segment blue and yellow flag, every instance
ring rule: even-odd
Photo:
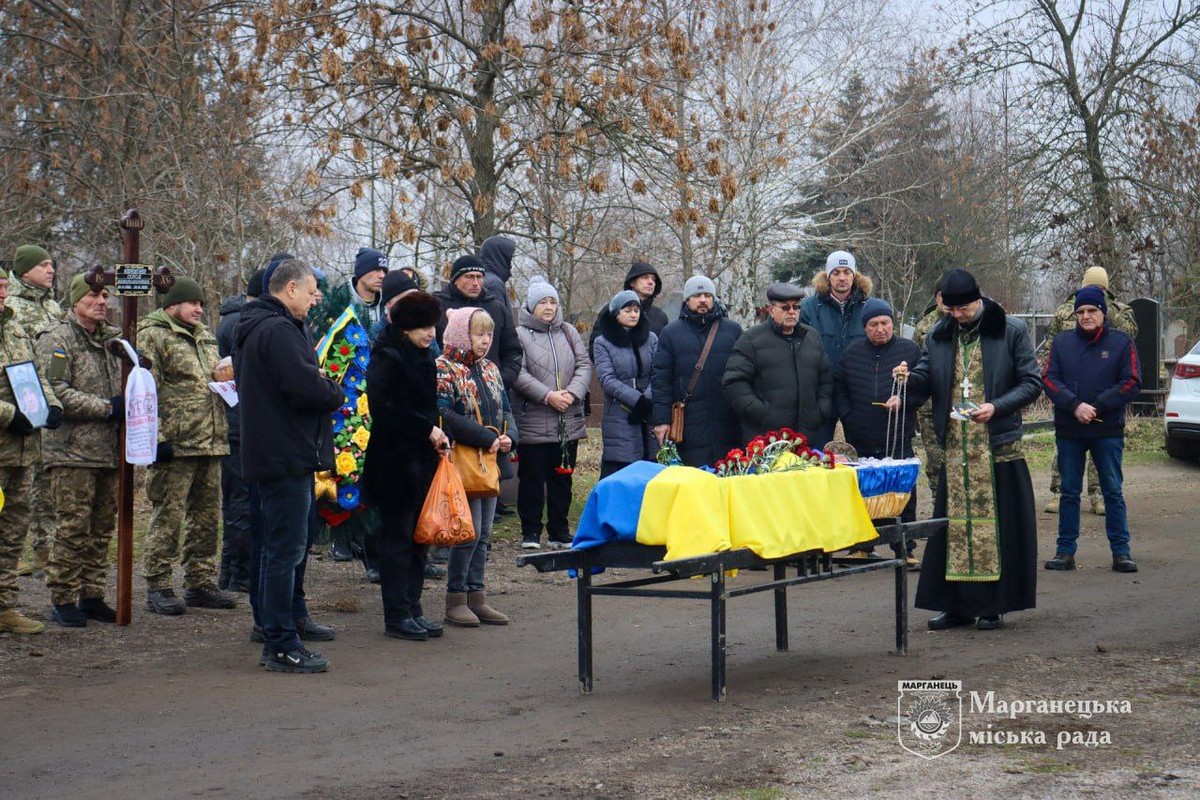
[[[599,482],[587,500],[572,545],[577,548],[593,547],[614,540],[667,546],[667,561],[745,547],[764,558],[775,558],[813,550],[832,552],[875,538],[876,534],[853,469],[839,465],[833,469],[815,468],[757,475],[721,477],[700,469],[638,461]]]

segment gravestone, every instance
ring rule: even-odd
[[[1142,370],[1142,394],[1139,398],[1139,402],[1155,402],[1156,398],[1154,394],[1146,394],[1159,392],[1162,388],[1160,380],[1161,349],[1160,330],[1160,305],[1155,299],[1141,297],[1133,300],[1130,305],[1139,331],[1135,341]]]

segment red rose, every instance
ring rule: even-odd
[[[345,345],[341,345],[339,349],[341,355],[350,355],[350,348]]]
[[[329,371],[332,372],[338,372],[339,370],[339,365],[335,363],[333,363],[329,365]]]

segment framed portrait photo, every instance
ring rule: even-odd
[[[7,365],[4,369],[18,408],[34,427],[44,427],[49,413],[49,406],[34,364],[31,360]]]

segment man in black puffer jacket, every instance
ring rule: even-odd
[[[786,283],[775,283],[767,291],[769,319],[750,328],[737,342],[727,364],[723,379],[725,397],[742,422],[742,438],[744,442],[766,432],[787,427],[801,433],[811,441],[823,424],[833,418],[832,397],[832,371],[818,332],[799,322],[802,293],[799,287]]]
[[[655,435],[660,444],[665,441],[670,425],[672,403],[686,399],[684,438],[677,446],[682,462],[689,466],[704,466],[724,457],[729,450],[743,444],[736,417],[722,393],[721,378],[734,345],[743,332],[739,324],[727,318],[725,308],[715,299],[715,284],[706,276],[694,275],[684,285],[684,303],[680,317],[662,330],[651,368],[653,407],[651,419]],[[685,396],[709,333],[715,324],[717,328],[713,344],[690,397]]]
[[[859,457],[880,458],[909,458],[913,456],[912,442],[916,427],[916,410],[919,403],[907,401],[902,419],[889,421],[889,412],[885,405],[893,393],[893,369],[902,362],[917,363],[923,352],[914,342],[894,335],[893,310],[885,300],[870,297],[863,306],[862,319],[867,338],[854,341],[847,346],[835,371],[834,388],[834,407],[844,426],[847,441],[855,448]],[[914,491],[900,516],[903,522],[916,521],[916,495]],[[907,563],[910,570],[919,569],[919,562],[912,556],[917,542],[911,539],[908,543]],[[873,548],[857,548],[850,551],[852,555],[874,556]],[[898,557],[901,553],[899,545],[892,545]]]
[[[320,373],[305,319],[319,297],[313,268],[293,258],[277,266],[263,296],[247,303],[235,330],[234,365],[241,407],[242,469],[244,480],[258,483],[263,524],[260,560],[252,558],[252,584],[256,565],[261,583],[256,611],[265,639],[262,663],[268,670],[286,672],[322,672],[329,666],[325,658],[302,647],[299,628],[312,627],[305,610],[295,608],[296,571],[307,555],[309,505],[313,502],[312,473],[334,468],[331,415],[345,400],[340,386]]]

